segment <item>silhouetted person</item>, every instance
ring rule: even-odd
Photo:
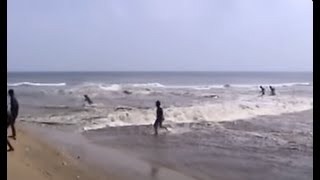
[[[260,85],[261,92],[261,96],[265,95],[265,88],[261,86]]]
[[[14,151],[14,149],[12,145],[11,144],[7,138],[7,144],[9,147],[10,148],[6,151]]]
[[[10,97],[10,107],[11,121],[10,125],[12,130],[12,136],[8,136],[14,139],[16,139],[16,135],[15,124],[16,118],[18,117],[19,109],[19,104],[14,94],[14,92],[11,88],[8,92],[8,93]]]
[[[7,111],[7,130],[8,128],[12,122],[12,118],[10,112]],[[6,151],[14,151],[14,149],[9,140],[7,138],[7,146],[9,146],[9,149]]]
[[[92,100],[87,96],[89,95],[84,95],[85,100],[89,105],[93,104]]]
[[[156,101],[156,108],[157,106],[156,115],[156,120],[154,124],[155,135],[159,134],[158,133],[158,127],[163,128],[167,130],[169,130],[166,127],[162,126],[162,122],[164,121],[163,109],[160,107],[161,105],[160,101]]]
[[[275,90],[275,88],[271,86],[269,86],[271,93],[270,95],[272,96],[276,95]]]

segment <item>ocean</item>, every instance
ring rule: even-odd
[[[230,120],[240,118],[252,117],[256,115],[270,115],[301,110],[311,106],[312,98],[312,73],[294,73],[222,72],[40,72],[34,72],[22,73],[8,73],[8,80],[7,87],[15,90],[21,105],[21,110],[26,116],[34,114],[38,116],[31,118],[23,118],[27,121],[50,123],[72,124],[84,129],[100,128],[105,126],[142,125],[154,122],[154,102],[159,99],[167,110],[168,121],[189,122],[212,119],[211,121]],[[274,97],[262,98],[258,97],[260,84],[268,90],[269,85],[276,87],[276,91],[283,95]],[[95,103],[91,106],[87,106],[83,100],[86,93]],[[139,117],[139,121],[132,119]],[[293,95],[297,99],[292,99]],[[277,106],[273,103],[277,101]],[[68,116],[68,121],[64,119]]]
[[[168,86],[173,85],[189,86],[198,85],[207,86],[214,85],[237,84],[247,85],[274,84],[297,83],[309,83],[313,81],[313,74],[309,72],[8,72],[8,86],[23,86],[21,85],[30,86],[62,86],[66,85],[70,86],[88,83],[119,84],[138,84],[159,83]]]
[[[313,133],[312,117],[313,101],[313,73],[265,72],[60,72],[24,73],[8,73],[7,87],[15,90],[21,109],[18,121],[35,127],[45,137],[61,144],[76,158],[80,153],[89,162],[99,166],[104,171],[110,171],[114,168],[126,168],[128,177],[135,175],[139,179],[157,179],[157,171],[161,171],[161,166],[168,167],[191,177],[202,180],[221,179],[312,179]],[[107,164],[110,160],[104,154],[110,146],[121,152],[125,152],[143,161],[149,162],[158,168],[150,167],[150,177],[126,164]],[[169,132],[161,130],[157,139],[153,135],[153,124],[155,120],[155,100],[161,100],[165,118],[164,125],[169,128]],[[86,93],[93,101],[92,105],[85,104],[83,97]],[[260,84],[266,88],[266,94],[261,97],[259,88]],[[276,96],[270,95],[269,84],[276,88]],[[93,146],[99,149],[91,153]],[[76,140],[82,138],[86,141]]]

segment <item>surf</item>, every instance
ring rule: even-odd
[[[20,82],[16,83],[7,83],[7,86],[15,87],[20,86],[40,86],[53,87],[57,87],[66,86],[66,83],[42,83],[26,82]]]

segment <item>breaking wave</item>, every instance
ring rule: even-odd
[[[206,85],[166,85],[159,83],[141,83],[131,84],[133,83],[127,84],[114,84],[92,83],[85,83],[83,84],[77,85],[70,87],[74,91],[78,90],[82,92],[82,91],[90,89],[90,91],[98,90],[109,91],[120,91],[126,89],[155,89],[159,88],[166,89],[183,89],[204,90],[216,89],[231,88],[256,88],[261,85],[255,84],[228,84]],[[26,82],[20,82],[16,83],[7,83],[7,86],[16,87],[22,86],[41,87],[62,87],[68,85],[65,82],[61,83],[46,83]],[[269,84],[260,84],[263,86],[267,86],[271,85],[275,87],[280,87],[303,86],[312,86],[312,83],[306,82],[297,82],[295,83],[291,83]]]
[[[177,107],[175,106],[164,108],[165,118],[165,124],[168,124],[173,127],[180,123],[188,123],[211,122],[232,121],[242,119],[250,119],[258,116],[271,115],[280,115],[284,113],[292,113],[312,109],[313,105],[313,98],[302,97],[282,96],[280,97],[273,97],[250,99],[245,99],[230,101],[211,103],[199,104],[183,107]],[[155,108],[145,109],[141,109],[136,107],[114,108],[115,109],[97,106],[88,108],[84,111],[79,111],[61,115],[50,116],[46,117],[32,118],[33,122],[57,124],[67,123],[81,126],[83,130],[91,130],[109,127],[124,126],[147,125],[151,125],[155,119]]]
[[[41,83],[25,82],[20,82],[16,83],[7,83],[7,86],[13,86],[11,87],[22,86],[47,86],[51,87],[49,86],[55,87],[66,86],[66,83]]]

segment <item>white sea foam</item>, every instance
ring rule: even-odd
[[[100,89],[108,91],[120,91],[122,88],[123,87],[119,84],[113,84],[108,86],[102,85],[100,83],[99,87]]]
[[[143,94],[148,94],[153,91],[157,89],[161,90],[162,89],[179,89],[200,90],[198,91],[205,90],[218,89],[233,88],[237,88],[242,89],[240,88],[249,89],[258,89],[260,85],[256,84],[224,84],[218,85],[220,84],[214,85],[165,85],[158,83],[153,83],[131,84],[113,84],[93,83],[88,83],[80,85],[71,88],[70,90],[73,92],[84,93],[88,93],[88,94],[92,93],[94,94],[106,92],[119,92],[125,90],[129,90],[136,93]],[[274,86],[275,87],[280,87],[303,86],[310,86],[313,84],[305,82],[300,82],[302,83],[292,83],[270,84],[261,84],[261,85],[266,87],[270,85]],[[60,85],[65,85],[63,84],[52,84],[57,86]]]
[[[252,118],[257,116],[266,115],[279,115],[283,113],[289,113],[307,110],[312,108],[312,98],[296,98],[292,99],[291,97],[274,98],[270,97],[271,98],[260,99],[256,99],[259,101],[249,101],[227,102],[222,103],[206,104],[196,105],[188,107],[172,107],[165,109],[165,116],[167,122],[179,123],[184,123],[206,121],[218,122],[221,121],[230,121],[240,119],[245,119]],[[155,116],[154,110],[131,110],[133,111],[115,112],[109,113],[106,117],[109,121],[105,122],[105,126],[115,126],[138,125],[145,125],[153,123]]]
[[[223,102],[197,104],[186,107],[170,107],[164,108],[165,118],[165,124],[170,124],[173,126],[178,123],[194,123],[206,121],[211,122],[231,121],[241,119],[247,119],[265,115],[279,115],[285,113],[289,113],[302,111],[310,109],[313,107],[313,99],[306,97],[299,97],[285,96],[278,97],[269,97],[257,98],[259,97],[251,98],[242,97],[236,100]],[[155,119],[155,109],[140,109],[133,107],[127,109],[117,110],[99,106],[86,109],[86,111],[80,111],[74,112],[64,115],[33,118],[32,121],[37,121],[46,123],[69,124],[79,125],[83,127],[83,130],[90,130],[107,127],[141,125],[151,125]]]
[[[138,87],[151,88],[163,88],[168,87],[164,85],[159,83],[142,83],[140,84],[128,84],[134,87]]]
[[[199,91],[205,91],[218,89],[220,90],[232,88],[233,89],[244,89],[259,90],[259,85],[245,84],[230,84],[229,88],[224,85],[201,85],[189,86],[165,85],[157,83],[135,84],[114,84],[92,83],[86,83],[68,87],[66,83],[44,83],[22,82],[17,83],[7,83],[8,87],[22,87],[22,86],[39,88],[43,87],[50,88],[51,86],[53,91],[49,90],[42,90],[41,94],[46,94],[48,95],[52,93],[60,95],[68,95],[82,96],[83,94],[87,94],[91,97],[103,96],[107,96],[111,93],[123,93],[124,90],[131,92],[132,94],[149,95],[155,93],[165,93],[169,91],[179,94],[176,90],[176,89],[189,91],[192,90],[197,90],[193,92]],[[291,83],[271,84],[272,86],[280,88],[282,87],[303,86],[312,86],[312,83]],[[22,93],[28,94],[28,92],[20,92]],[[264,85],[262,86],[266,87],[269,85]],[[180,94],[184,95],[184,92],[180,93]],[[277,88],[277,95],[279,92]],[[29,92],[29,94],[35,94],[33,93]],[[54,89],[59,87],[59,89]]]
[[[66,83],[41,83],[25,82],[20,82],[16,83],[7,83],[8,86],[15,86],[13,87],[18,86],[51,86],[53,87],[66,86]]]

